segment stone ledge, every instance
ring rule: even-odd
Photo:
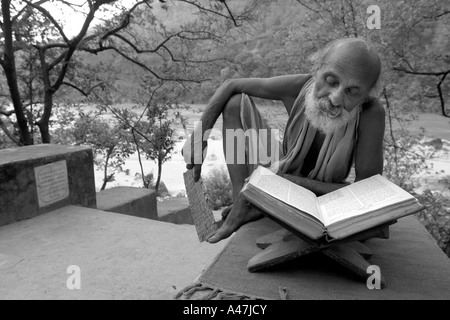
[[[116,187],[104,190],[97,193],[97,209],[105,211],[119,213],[139,217],[158,220],[157,208],[155,191],[151,189],[138,188],[132,187]]]
[[[188,224],[192,225],[194,224],[188,200],[186,197],[177,197],[163,200],[162,202],[158,202],[158,218],[160,221],[172,223],[177,224]]]
[[[41,144],[0,150],[0,226],[8,224],[13,222],[31,218],[40,214],[45,213],[70,204],[93,208],[96,208],[94,169],[93,171],[93,155],[90,147],[47,144]],[[36,167],[40,167],[50,165],[46,173],[48,179],[46,186],[49,198],[43,203],[43,192],[38,190],[36,179],[37,171]],[[54,185],[52,178],[59,174],[58,179],[66,186],[60,197],[51,197],[56,193],[60,192],[59,187]],[[63,164],[67,171],[62,170],[58,173],[52,171],[52,165],[59,166],[55,163]]]

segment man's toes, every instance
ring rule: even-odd
[[[231,228],[229,228],[225,227],[220,229],[213,235],[206,240],[210,243],[216,243],[222,240],[223,239],[228,238],[233,232]]]

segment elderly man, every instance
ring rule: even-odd
[[[249,96],[282,101],[286,108],[289,116],[281,149],[278,174],[320,195],[336,190],[346,185],[345,181],[354,162],[357,181],[381,173],[383,169],[383,150],[382,146],[385,124],[385,111],[376,98],[381,71],[381,61],[375,49],[362,39],[350,38],[333,41],[312,57],[314,65],[312,75],[306,74],[288,75],[269,78],[234,79],[226,81],[215,93],[201,119],[201,126],[194,129],[203,133],[212,128],[219,115],[223,115],[224,150],[227,150],[225,135],[226,130],[270,129],[267,123],[258,112]],[[221,228],[207,240],[212,244],[228,237],[243,224],[262,216],[262,212],[240,197],[239,193],[246,179],[256,166],[249,163],[242,164],[226,160],[233,188],[233,205],[225,210],[222,214],[225,220]],[[198,181],[201,171],[201,163],[195,163],[193,152],[187,158],[187,169],[193,169],[194,179]],[[199,142],[191,139],[192,146],[202,142],[202,149],[206,147],[206,141]]]

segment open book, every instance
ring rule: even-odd
[[[416,198],[381,175],[375,175],[319,197],[312,192],[274,173],[268,169],[260,166],[254,171],[241,191],[242,196],[261,209],[272,218],[314,240],[324,237],[328,241],[343,239],[349,236],[419,211],[424,208]]]

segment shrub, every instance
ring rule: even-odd
[[[213,168],[209,174],[203,179],[203,183],[207,199],[207,202],[212,209],[213,210],[217,210],[224,206],[228,206],[232,204],[232,185],[229,176],[228,172],[222,167],[218,168]]]
[[[384,167],[383,174],[390,180],[406,190],[411,191],[415,186],[412,178],[417,174],[430,169],[425,160],[432,155],[426,148],[420,145],[418,139],[410,137],[404,137],[397,140],[395,144],[385,146],[384,155]]]
[[[441,249],[450,257],[450,200],[439,192],[432,191],[428,189],[419,194],[415,193],[414,190],[418,185],[414,176],[419,173],[425,172],[431,170],[430,166],[426,163],[426,159],[430,159],[433,154],[427,147],[427,145],[421,145],[417,138],[411,137],[404,137],[397,140],[395,145],[391,145],[385,146],[385,158],[383,174],[390,180],[411,193],[418,198],[419,202],[427,208],[415,215],[434,238]],[[447,185],[445,176],[441,182]]]
[[[425,226],[428,231],[435,239],[440,248],[450,257],[450,199],[437,192],[433,192],[429,190],[425,190],[422,194],[417,194],[415,195],[423,205],[425,205],[426,209],[416,215],[419,221]]]
[[[144,179],[144,183],[147,188],[150,188],[155,189],[155,180],[153,172],[146,175],[145,175]],[[162,181],[160,181],[159,187],[157,191],[157,196],[160,197],[166,197],[170,196],[170,194],[164,182]]]

